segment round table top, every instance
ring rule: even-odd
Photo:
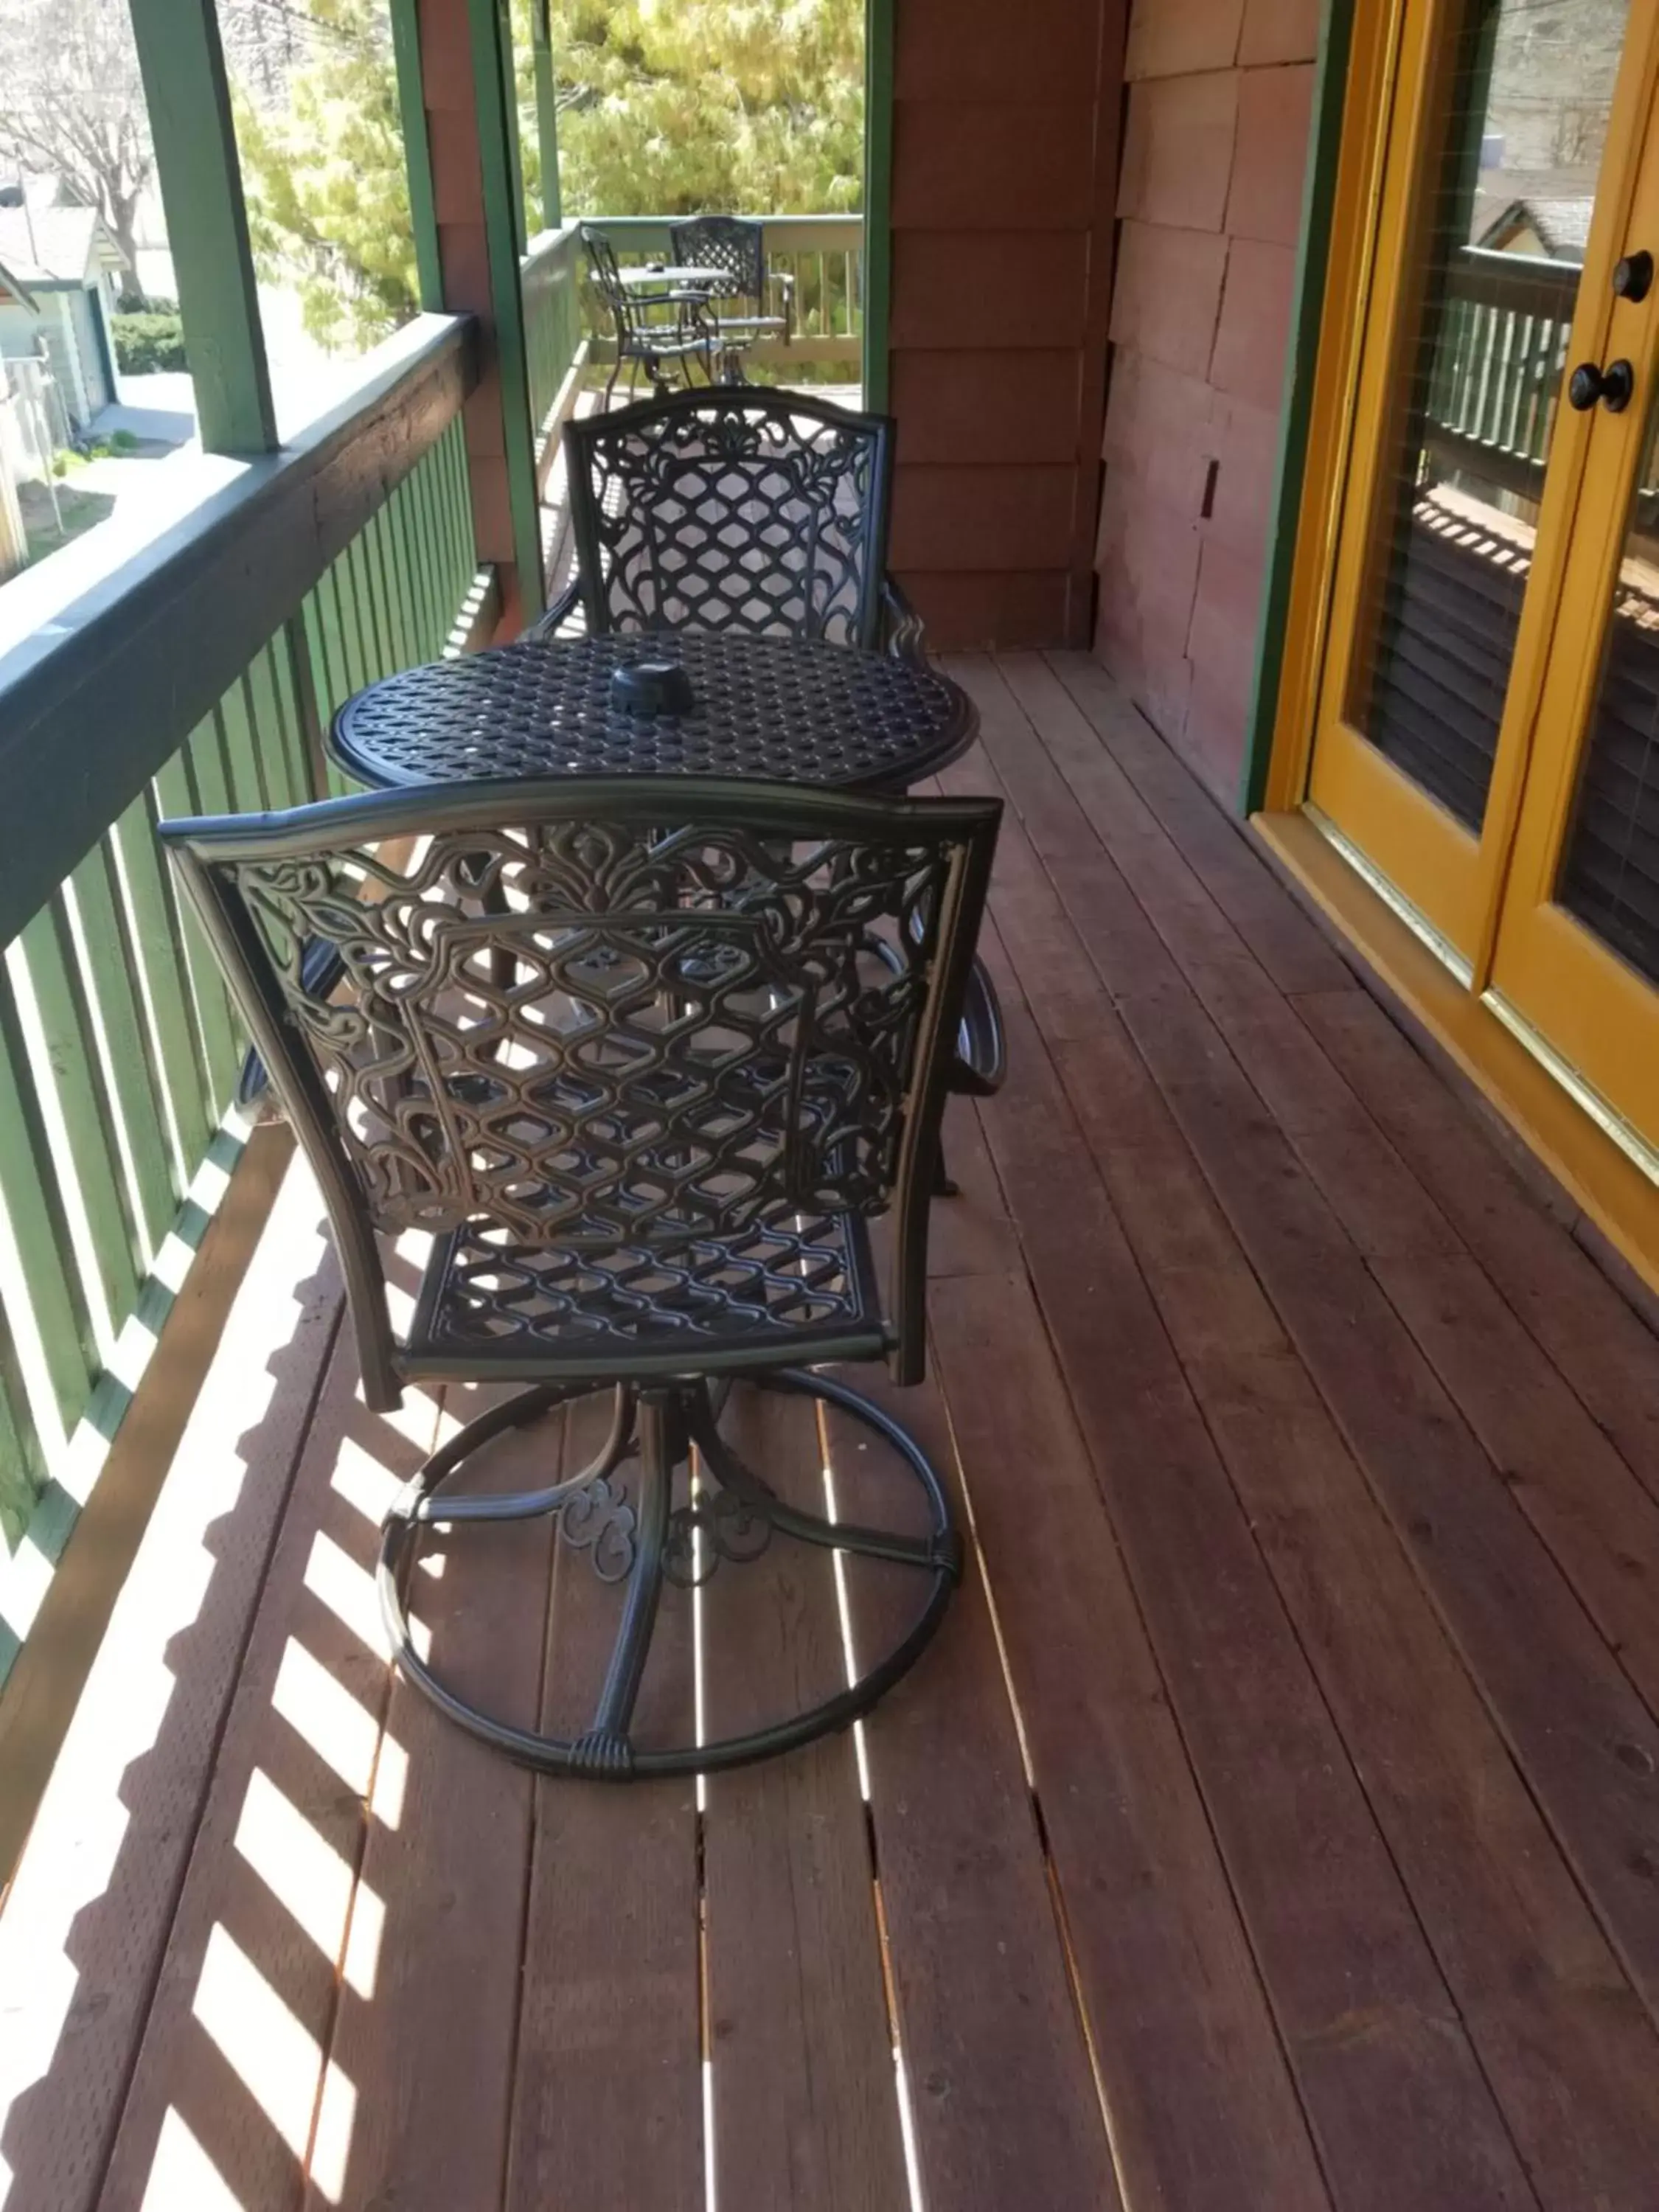
[[[622,267],[617,272],[623,283],[631,287],[658,286],[665,284],[691,284],[712,286],[726,282],[726,272],[715,267],[699,265],[646,266]]]
[[[830,643],[726,632],[623,632],[565,639],[527,637],[501,647],[404,672],[368,687],[341,707],[330,732],[332,752],[348,772],[378,787],[487,778],[656,774],[744,776],[820,785],[904,789],[944,766],[968,747],[978,730],[973,703],[956,684],[926,665]],[[690,679],[694,703],[684,713],[637,714],[613,701],[610,678],[623,663],[666,659],[680,664]]]

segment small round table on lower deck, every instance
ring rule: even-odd
[[[711,291],[729,281],[726,272],[717,268],[702,265],[646,265],[621,268],[617,273],[623,285],[630,290],[642,290],[665,286],[687,288],[695,287]]]
[[[975,708],[957,685],[923,663],[824,642],[726,632],[671,631],[520,640],[505,647],[393,675],[356,695],[337,714],[330,738],[334,757],[350,775],[380,788],[487,778],[656,774],[749,777],[895,793],[904,790],[959,757],[978,733]],[[684,669],[692,702],[684,712],[640,713],[614,697],[611,679],[623,665],[666,661]]]

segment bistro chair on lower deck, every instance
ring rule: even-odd
[[[720,271],[720,282],[708,289],[719,374],[726,384],[743,384],[744,356],[753,346],[770,339],[789,346],[793,332],[793,276],[769,268],[763,224],[757,220],[709,213],[669,225],[670,253],[677,265],[707,267]]]
[[[642,366],[654,391],[667,393],[670,368],[677,370],[689,388],[692,364],[701,367],[706,384],[714,382],[714,328],[705,290],[673,285],[670,281],[633,289],[624,281],[613,247],[604,234],[583,224],[581,231],[592,284],[611,318],[616,360],[604,392],[606,408],[625,362],[629,367],[630,393]]]
[[[526,1385],[453,1437],[416,1474],[383,1524],[381,1601],[400,1668],[461,1727],[540,1771],[612,1779],[730,1766],[799,1745],[868,1711],[936,1630],[958,1572],[959,1550],[941,1477],[903,1427],[821,1365],[884,1358],[900,1383],[923,1372],[927,1230],[943,1097],[1000,812],[995,800],[891,800],[721,780],[614,780],[455,786],[349,799],[273,816],[167,823],[161,829],[321,1184],[344,1271],[369,1407],[392,1410],[408,1383]],[[633,1718],[665,1582],[696,1582],[717,1561],[741,1575],[773,1539],[890,1564],[916,1587],[908,1621],[855,1681],[766,1725],[708,1743],[637,1741]],[[427,1533],[550,1515],[625,1595],[590,1725],[564,1739],[515,1726],[463,1698],[412,1641],[404,1592]],[[925,1528],[901,1534],[807,1511],[737,1451],[721,1424],[725,1390],[734,1380],[836,1409],[890,1445]],[[522,1495],[455,1494],[450,1485],[491,1437],[597,1392],[610,1398],[609,1437],[591,1465]],[[383,1241],[412,1231],[433,1238],[411,1322],[400,1341],[392,1331]],[[335,946],[338,981],[319,994],[307,946]]]

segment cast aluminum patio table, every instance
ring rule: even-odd
[[[832,643],[731,632],[670,631],[522,639],[499,648],[402,672],[368,687],[342,705],[332,723],[330,748],[339,765],[362,781],[382,788],[456,781],[568,775],[688,775],[759,778],[898,794],[945,767],[969,748],[979,732],[978,711],[966,692],[924,662]],[[983,1097],[1000,1085],[1006,1048],[995,991],[976,960],[952,1085]],[[621,703],[612,690],[616,672],[632,664],[669,662],[684,671],[691,702],[681,711],[646,714]],[[955,1189],[940,1168],[940,1189]]]
[[[332,724],[330,749],[343,769],[365,783],[382,787],[484,778],[648,774],[720,775],[898,793],[958,758],[977,735],[977,710],[960,688],[926,664],[825,642],[724,632],[674,630],[520,640],[502,647],[402,672],[368,687],[342,705]],[[683,666],[692,690],[689,710],[651,714],[629,709],[612,696],[611,678],[621,665],[664,660]]]

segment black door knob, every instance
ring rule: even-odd
[[[1646,296],[1651,284],[1654,270],[1653,256],[1644,249],[1620,258],[1613,273],[1612,286],[1614,295],[1635,305]]]
[[[1626,358],[1610,362],[1605,370],[1589,362],[1574,368],[1568,383],[1568,402],[1576,411],[1589,411],[1600,401],[1613,414],[1625,410],[1633,394],[1635,380],[1632,363]]]

